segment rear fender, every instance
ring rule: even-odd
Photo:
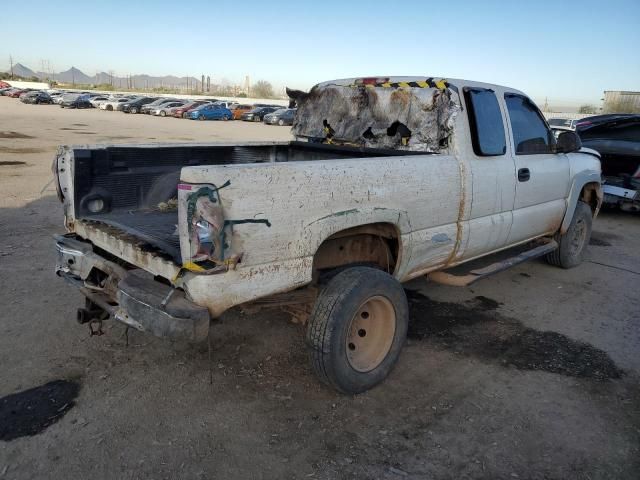
[[[385,223],[393,225],[397,228],[399,236],[410,233],[411,227],[408,215],[406,211],[388,208],[376,207],[365,207],[338,211],[312,221],[303,228],[302,233],[298,239],[298,250],[303,257],[310,257],[315,255],[321,245],[330,237],[342,231],[371,224]],[[410,245],[401,242],[402,250],[400,257],[402,263],[410,258]],[[311,272],[308,272],[310,278]]]

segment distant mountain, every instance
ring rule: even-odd
[[[103,71],[91,77],[75,67],[59,73],[35,72],[19,63],[13,65],[14,74],[23,77],[30,77],[35,76],[43,80],[48,79],[61,83],[74,84],[86,84],[90,85],[105,84],[111,84],[117,88],[157,88],[161,87],[178,88],[185,87],[188,85],[199,86],[200,80],[193,77],[179,77],[170,75],[159,77],[142,74],[136,75],[129,77],[115,76]]]
[[[65,83],[86,84],[91,84],[95,81],[94,77],[90,77],[75,67],[71,67],[68,71],[60,72],[55,74],[55,78],[57,82]]]
[[[19,63],[17,63],[13,65],[13,74],[17,76],[28,78],[28,77],[37,76],[36,72],[35,72],[27,67]]]

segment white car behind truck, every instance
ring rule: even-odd
[[[78,310],[78,321],[93,325],[110,318],[159,336],[199,341],[208,337],[210,321],[234,306],[280,305],[306,325],[312,368],[322,381],[344,393],[360,393],[382,381],[397,362],[409,322],[407,302],[401,283],[424,274],[436,282],[463,286],[529,258],[545,256],[550,263],[566,268],[580,264],[589,241],[591,224],[601,205],[600,164],[597,155],[582,152],[575,132],[564,132],[556,139],[536,106],[521,91],[472,81],[409,77],[340,79],[316,85],[310,92],[289,91],[298,109],[292,130],[295,142],[70,146],[60,148],[53,166],[68,233],[57,237],[57,273],[80,288],[87,298],[85,307]],[[449,268],[515,246],[524,247],[511,259],[455,275]]]

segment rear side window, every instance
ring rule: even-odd
[[[498,102],[494,92],[488,89],[472,88],[465,88],[464,92],[466,101],[474,153],[479,156],[498,156],[506,154],[506,145],[505,134],[502,116]]]
[[[520,95],[510,94],[505,94],[505,99],[512,129],[516,153],[522,155],[552,153],[551,134],[542,116],[536,106],[527,98]]]

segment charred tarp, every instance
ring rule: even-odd
[[[416,88],[412,87],[386,88],[377,86],[323,84],[313,87],[309,93],[287,90],[298,107],[292,129],[296,137],[331,143],[350,144],[373,148],[385,148],[438,153],[447,148],[453,129],[453,121],[460,107],[458,94],[447,88]]]

